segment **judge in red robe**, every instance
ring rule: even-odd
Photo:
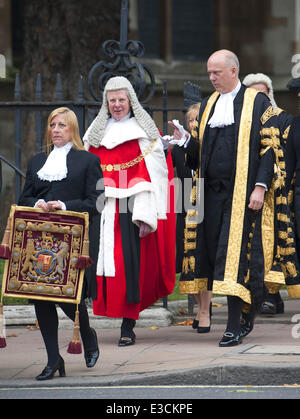
[[[133,88],[129,81],[123,77],[113,77],[108,82],[103,93],[103,104],[97,116],[84,136],[85,147],[92,153],[100,157],[101,167],[103,171],[104,191],[98,202],[98,209],[101,213],[99,248],[97,263],[97,298],[93,303],[94,314],[102,316],[123,318],[119,346],[127,346],[135,343],[135,334],[133,329],[141,311],[162,297],[166,296],[172,292],[175,284],[175,218],[173,204],[169,191],[169,180],[172,176],[172,162],[167,162],[164,154],[159,132],[152,119],[139,103]]]

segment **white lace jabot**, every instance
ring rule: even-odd
[[[234,113],[233,102],[241,86],[241,82],[239,81],[235,89],[231,92],[225,94],[221,94],[216,104],[215,108],[214,113],[208,123],[208,125],[212,128],[218,127],[222,128],[222,127],[230,125],[234,123]]]
[[[62,147],[57,147],[55,146],[49,155],[43,167],[39,170],[37,174],[39,179],[50,182],[54,181],[58,181],[63,179],[67,177],[67,173],[68,173],[67,169],[66,158],[68,153],[72,147],[72,142],[68,142],[67,144]]]

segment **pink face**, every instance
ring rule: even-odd
[[[207,63],[207,71],[209,75],[209,78],[212,84],[216,91],[222,94],[228,93],[232,91],[236,87],[237,81],[237,71],[235,67],[231,66],[227,63],[223,57],[217,56],[212,56]]]
[[[58,114],[60,115],[57,115],[51,120],[50,125],[50,129],[51,137],[53,144],[57,147],[62,147],[70,141],[71,141],[70,134],[70,128],[67,123],[64,115],[62,114]]]
[[[107,92],[107,99],[109,111],[111,115],[114,119],[119,121],[120,120],[126,116],[130,111],[130,103],[127,94],[126,90],[122,89],[124,90],[112,91]]]
[[[198,111],[194,111],[192,112],[191,112],[187,121],[188,129],[191,132],[193,128],[194,124],[198,114]]]
[[[260,92],[262,92],[266,94],[267,96],[269,95],[269,91],[267,87],[264,83],[255,83],[249,86],[250,87]]]

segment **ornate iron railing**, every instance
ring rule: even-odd
[[[52,101],[43,101],[42,80],[42,76],[38,73],[36,81],[36,89],[35,100],[29,101],[21,101],[22,94],[21,89],[20,78],[17,74],[15,82],[14,101],[6,102],[0,102],[0,111],[9,111],[14,112],[15,161],[11,162],[3,156],[2,160],[15,170],[16,174],[15,195],[16,201],[19,198],[22,186],[22,149],[23,121],[22,117],[24,113],[33,113],[35,116],[35,135],[36,151],[39,152],[43,147],[43,141],[45,128],[44,125],[43,112],[50,112],[58,107],[66,106],[72,109],[77,115],[81,138],[83,136],[87,128],[94,118],[101,106],[101,102],[95,101],[88,101],[84,99],[83,80],[81,76],[78,82],[78,92],[76,100],[70,101],[63,98],[61,78],[59,74],[57,75],[56,88],[56,98]],[[144,105],[147,111],[154,117],[157,112],[162,115],[162,124],[161,131],[167,134],[167,126],[168,116],[170,112],[179,112],[184,113],[185,108],[176,108],[168,107],[168,100],[167,83],[163,82],[162,107],[152,107],[150,104]]]

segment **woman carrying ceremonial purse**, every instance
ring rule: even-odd
[[[53,110],[49,116],[46,133],[46,153],[42,152],[36,155],[29,161],[24,188],[18,204],[24,206],[39,208],[47,212],[63,210],[82,212],[88,212],[90,219],[97,214],[96,203],[97,196],[96,185],[102,175],[99,158],[85,151],[80,137],[77,118],[74,112],[67,108],[63,107]],[[37,380],[52,379],[57,370],[60,376],[65,376],[65,370],[64,361],[59,352],[58,337],[58,318],[55,302],[35,300],[33,301],[38,322],[46,348],[48,359],[47,364],[41,374],[36,377]],[[78,306],[79,314],[80,332],[84,349],[84,355],[87,367],[92,367],[96,364],[99,354],[98,342],[95,330],[90,327],[88,314],[84,298],[91,296],[91,289],[85,277],[83,286],[81,302]],[[57,303],[70,319],[75,320],[76,304],[68,303]]]

